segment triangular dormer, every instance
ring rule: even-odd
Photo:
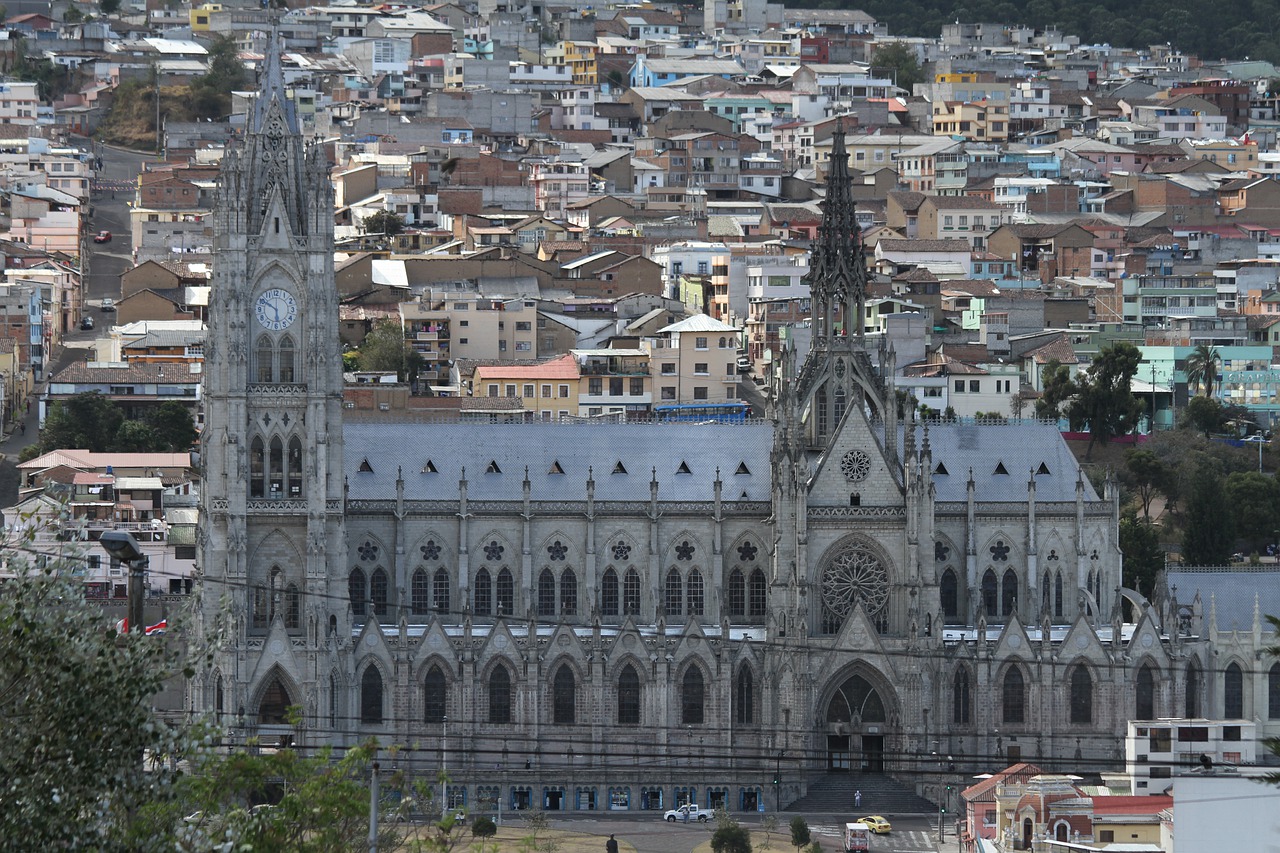
[[[676,470],[675,474],[690,474],[692,473],[686,461],[682,461],[679,466]]]
[[[438,470],[432,460],[428,459],[421,469],[421,473],[430,474],[438,473]]]
[[[496,460],[490,460],[485,472],[487,474],[501,474],[502,472]]]
[[[358,473],[374,473],[374,470],[369,462],[367,458],[363,458],[358,468]]]
[[[993,472],[993,475],[1003,475],[1008,476],[1008,471],[1002,461],[998,461],[996,466]]]
[[[943,476],[949,476],[949,471],[942,462],[939,462],[933,471],[934,475]]]
[[[566,473],[558,461],[559,460],[554,460],[548,472],[548,475],[562,475]]]
[[[614,467],[611,473],[614,474],[627,474],[628,472],[622,462],[618,461]]]
[[[1041,462],[1035,473],[1038,475],[1051,475],[1051,472],[1046,463]]]
[[[750,475],[751,473],[746,464],[745,461],[741,461],[735,472],[735,476],[738,475]]]

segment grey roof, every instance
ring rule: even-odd
[[[661,501],[713,501],[715,473],[719,468],[724,500],[767,501],[771,499],[770,453],[773,437],[772,427],[764,422],[733,425],[685,423],[647,424],[477,424],[473,422],[428,424],[344,423],[345,464],[351,499],[394,499],[398,468],[403,472],[406,500],[455,499],[465,466],[469,500],[519,500],[527,465],[533,500],[584,500],[589,467],[595,482],[595,498],[604,501],[648,501],[655,467]],[[438,473],[421,473],[429,461]],[[692,473],[676,474],[683,461]],[[620,462],[626,473],[614,473]],[[558,465],[564,474],[549,473]],[[737,473],[744,463],[749,473]],[[499,473],[488,473],[494,465]]]
[[[1280,566],[1273,564],[1263,564],[1256,566],[1232,566],[1229,571],[1219,567],[1192,567],[1170,568],[1167,572],[1167,585],[1171,591],[1175,585],[1177,601],[1182,605],[1190,604],[1199,593],[1207,627],[1212,608],[1216,613],[1217,628],[1221,631],[1250,630],[1253,624],[1254,604],[1256,595],[1261,616],[1280,614]],[[1262,625],[1264,633],[1270,631],[1270,625],[1264,619]]]
[[[1074,501],[1079,466],[1055,424],[1032,421],[997,424],[931,423],[928,428],[937,501],[967,501],[967,483],[971,468],[978,501],[1025,501],[1032,471],[1048,470],[1035,476],[1037,501]],[[1098,496],[1089,480],[1084,478],[1084,499],[1097,502]],[[917,426],[916,445],[921,446],[924,430]],[[946,475],[936,471],[940,464],[946,469]],[[997,473],[1000,466],[1008,473]]]

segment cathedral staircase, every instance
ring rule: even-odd
[[[887,816],[910,814],[937,814],[937,805],[917,795],[911,787],[882,774],[868,773],[828,773],[814,779],[809,786],[807,795],[786,806],[784,811],[817,814],[848,815],[852,817],[875,814]],[[861,806],[855,808],[854,797],[855,791],[862,791]]]

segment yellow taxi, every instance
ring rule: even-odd
[[[878,834],[887,834],[891,832],[891,824],[887,819],[879,815],[872,815],[857,819],[862,823],[866,825],[871,832]]]

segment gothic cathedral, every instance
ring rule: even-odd
[[[1098,495],[1051,424],[920,423],[898,408],[892,350],[868,340],[861,326],[868,277],[839,129],[812,266],[813,346],[803,359],[784,354],[768,418],[747,424],[500,424],[343,421],[331,186],[324,152],[303,140],[272,49],[243,143],[223,159],[216,209],[216,258],[206,359],[200,627],[214,662],[192,682],[192,705],[265,742],[284,737],[303,747],[376,739],[403,748],[400,761],[429,781],[446,766],[451,804],[474,808],[657,809],[684,801],[748,811],[793,802],[820,774],[850,770],[913,773],[932,752],[976,773],[1013,759],[1114,761],[1129,718],[1199,711],[1198,646],[1182,642],[1159,611],[1121,587],[1117,490]],[[1122,596],[1136,603],[1137,624],[1120,623]],[[301,724],[285,722],[290,706],[301,708]]]

